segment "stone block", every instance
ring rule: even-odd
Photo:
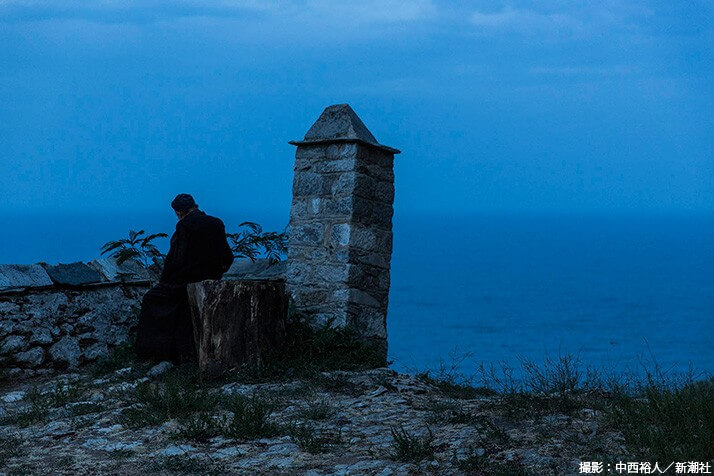
[[[299,161],[303,159],[309,160],[314,159],[325,159],[327,152],[327,145],[323,144],[313,144],[308,147],[299,147],[296,151],[296,161]]]
[[[335,217],[343,219],[350,219],[353,213],[354,205],[353,207],[354,200],[352,196],[336,197],[321,200],[321,217],[324,219]]]
[[[16,315],[19,313],[20,309],[19,305],[13,302],[3,301],[5,302],[0,302],[0,315],[9,316]]]
[[[394,183],[389,181],[379,181],[374,184],[374,190],[373,194],[375,199],[383,202],[389,204],[393,203],[394,197]]]
[[[60,285],[75,286],[79,286],[89,284],[95,284],[101,282],[102,278],[96,270],[86,264],[78,262],[68,264],[48,265],[44,266],[46,271],[53,283]]]
[[[45,354],[44,350],[40,347],[34,347],[27,351],[15,354],[14,358],[15,362],[21,366],[34,368],[40,366],[44,362]]]
[[[336,247],[341,246],[346,246],[350,243],[351,233],[351,225],[348,223],[343,223],[332,225],[331,232],[331,242],[332,246]]]
[[[36,320],[48,321],[56,319],[59,313],[68,303],[67,295],[61,292],[52,292],[48,293],[44,292],[42,293],[32,294],[27,297],[27,301],[24,307],[24,312]]]
[[[99,258],[88,263],[88,265],[99,273],[104,281],[109,282],[139,282],[150,281],[154,278],[139,262],[132,260],[127,261],[118,266],[114,258]]]
[[[314,170],[321,173],[328,173],[347,172],[356,170],[357,160],[354,156],[348,156],[342,155],[340,158],[324,160],[316,163]]]
[[[363,226],[353,226],[349,240],[349,246],[365,250],[375,250],[377,239],[375,230],[371,228]]]
[[[326,177],[320,174],[309,172],[302,172],[295,175],[293,185],[293,195],[299,197],[304,196],[312,197],[325,195],[329,189],[326,179]]]
[[[44,345],[51,344],[54,340],[52,336],[49,328],[40,327],[33,330],[29,340],[30,344],[35,345]]]
[[[71,369],[78,366],[81,355],[81,350],[77,338],[66,336],[50,347],[49,352],[50,357],[57,367],[62,368],[70,367]]]
[[[52,286],[52,281],[43,267],[37,264],[31,265],[0,265],[0,292],[4,291],[27,288],[38,288]]]
[[[13,335],[6,338],[5,339],[0,346],[0,354],[9,355],[17,352],[22,351],[27,348],[28,342],[27,338],[23,336]]]
[[[106,344],[102,343],[95,343],[89,347],[82,353],[84,361],[94,361],[109,354],[109,350]]]
[[[306,245],[319,246],[324,243],[325,233],[325,224],[317,222],[315,223],[291,224],[290,230],[289,243],[291,245]]]
[[[349,277],[351,265],[349,264],[322,264],[314,267],[312,278],[312,282],[337,283],[342,283],[347,281]]]

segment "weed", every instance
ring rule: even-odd
[[[164,382],[149,383],[145,382],[137,386],[133,391],[132,400],[137,403],[123,412],[124,423],[131,427],[138,427],[155,425],[173,418],[185,418],[197,412],[211,412],[217,407],[219,398],[207,389],[188,381],[178,374],[174,374],[167,377]]]
[[[648,374],[647,383],[635,393],[622,388],[615,390],[612,407],[606,413],[610,426],[618,429],[623,433],[627,446],[638,456],[661,461],[714,461],[714,378],[697,382],[690,381],[683,385],[664,383],[662,378]]]
[[[191,474],[208,474],[208,465],[200,460],[186,455],[175,455],[161,458],[151,462],[146,469],[147,469],[151,472],[167,472],[170,474],[176,473]]]
[[[280,433],[280,426],[270,421],[269,417],[274,408],[274,404],[257,396],[249,397],[240,395],[236,395],[229,398],[225,404],[227,410],[233,413],[232,417],[228,419],[224,426],[223,432],[225,436],[234,438],[247,440],[272,437]]]
[[[427,419],[433,423],[444,422],[452,424],[468,424],[474,422],[475,416],[465,408],[462,404],[457,401],[433,401],[428,404],[426,408],[431,414]]]
[[[480,455],[471,448],[469,453],[462,458],[458,459],[454,456],[454,462],[461,470],[470,475],[477,476],[528,476],[529,474],[523,467],[514,462],[505,462],[491,461],[485,454]]]
[[[20,448],[21,444],[25,441],[18,435],[4,433],[0,433],[0,467],[4,467],[11,458],[21,456],[22,452]]]
[[[339,374],[327,375],[320,373],[315,376],[311,379],[313,383],[327,391],[339,393],[347,395],[356,396],[362,394],[362,387],[352,382],[344,375]]]
[[[433,444],[434,438],[432,431],[427,426],[427,434],[423,436],[413,435],[408,432],[402,427],[398,429],[391,427],[391,433],[393,440],[389,456],[396,460],[407,462],[415,462],[434,459],[434,448]]]
[[[303,408],[299,413],[299,416],[304,419],[311,420],[327,420],[336,414],[336,409],[329,401],[321,400],[321,401],[309,403],[307,407]]]
[[[123,343],[114,348],[110,354],[102,357],[90,367],[90,372],[97,377],[112,373],[124,368],[131,367],[135,365],[137,361],[137,357],[132,343]]]
[[[450,398],[465,399],[472,399],[484,396],[490,396],[496,394],[496,392],[485,387],[476,387],[465,381],[458,381],[454,376],[446,374],[438,374],[433,375],[430,370],[416,375],[420,380],[439,389],[444,395]]]
[[[287,429],[293,441],[304,451],[314,454],[327,452],[330,448],[343,443],[341,431],[334,433],[329,433],[325,431],[317,431],[311,424],[303,423],[304,424],[293,425]]]
[[[179,439],[185,439],[200,442],[204,442],[223,433],[223,429],[225,425],[225,420],[219,418],[215,418],[212,414],[205,412],[200,412],[180,420],[178,428],[174,436]]]
[[[287,338],[285,345],[266,358],[262,365],[242,368],[238,376],[241,381],[256,383],[296,377],[313,378],[320,372],[339,370],[362,370],[385,366],[386,362],[382,353],[377,347],[366,342],[352,329],[334,327],[332,320],[319,326],[313,325],[303,316],[295,314],[288,319],[286,332]]]
[[[69,407],[69,411],[70,415],[74,417],[79,416],[96,413],[102,412],[104,409],[104,405],[100,403],[94,402],[79,402]]]

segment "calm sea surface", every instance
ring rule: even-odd
[[[637,370],[654,359],[664,370],[714,372],[714,216],[527,216],[505,215],[458,217],[405,218],[396,216],[394,250],[388,324],[390,355],[397,370],[433,368],[452,355],[473,354],[459,365],[462,372],[473,373],[478,362],[516,364],[519,357],[540,361],[566,354],[576,354],[583,364],[617,370]],[[101,243],[124,235],[130,227],[171,232],[175,223],[169,215],[159,213],[127,216],[25,216],[1,215],[0,258],[1,263],[62,262],[93,259]],[[253,216],[269,229],[281,229],[288,216],[265,220]],[[241,218],[218,213],[231,230]]]

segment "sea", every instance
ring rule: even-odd
[[[413,372],[443,368],[468,376],[479,376],[481,367],[518,368],[525,362],[542,363],[570,357],[583,368],[639,373],[656,369],[662,373],[714,375],[714,216],[702,214],[603,214],[506,213],[450,215],[429,214],[397,215],[394,220],[394,242],[388,320],[389,359],[396,370]],[[39,214],[0,213],[3,230],[0,236],[0,263],[67,262],[95,259],[103,242],[124,236],[130,228],[171,233],[176,222],[172,214],[158,211],[151,213]],[[268,214],[247,216],[224,210],[221,215],[230,232],[246,219],[263,223],[266,230],[282,230],[288,217]],[[168,239],[158,243],[165,249]]]

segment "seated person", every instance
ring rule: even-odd
[[[169,251],[166,257],[159,283],[146,293],[143,299],[137,332],[136,350],[139,357],[160,361],[166,360],[178,363],[194,360],[196,354],[193,336],[193,327],[188,303],[187,284],[208,279],[220,279],[232,264],[234,258],[226,239],[224,223],[219,219],[209,216],[199,210],[192,196],[187,194],[179,194],[173,201],[171,205],[178,219],[175,232],[171,238]]]

